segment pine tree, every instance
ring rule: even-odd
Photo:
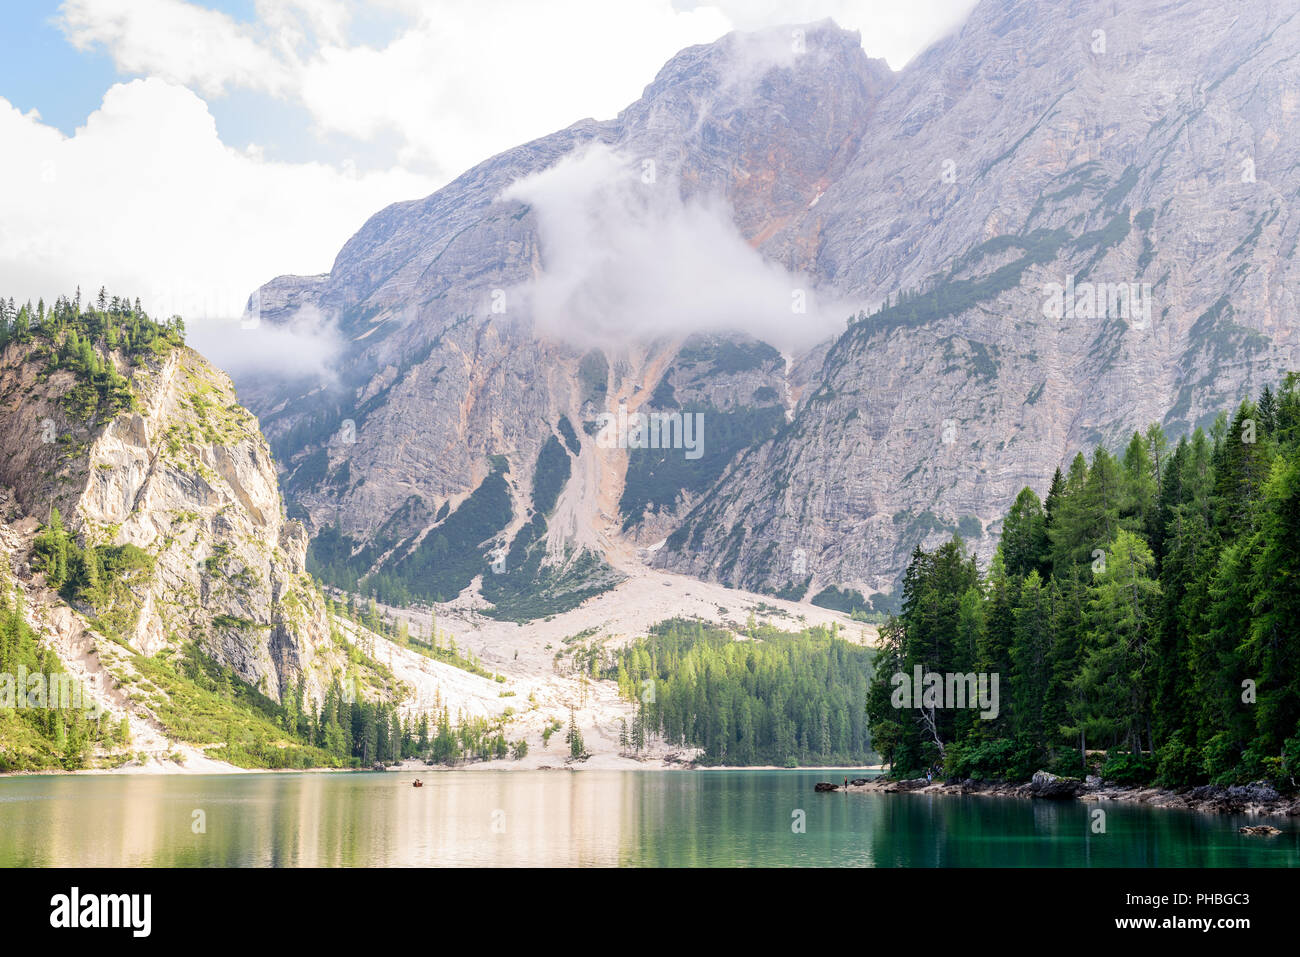
[[[1017,577],[1023,577],[1036,570],[1043,574],[1048,573],[1050,550],[1047,532],[1047,520],[1040,499],[1028,486],[1019,493],[1004,522],[1000,544],[1007,573]]]
[[[1300,446],[1295,446],[1277,462],[1264,489],[1264,507],[1248,589],[1253,598],[1250,608],[1251,620],[1242,652],[1249,669],[1257,675],[1258,697],[1253,751],[1260,756],[1280,755],[1286,739],[1300,733],[1300,666],[1300,634],[1296,631],[1300,620]]]
[[[1258,405],[1260,430],[1267,436],[1272,437],[1276,431],[1278,423],[1278,404],[1275,396],[1270,386],[1266,384],[1262,391]]]
[[[1072,565],[1082,562],[1090,556],[1091,548],[1088,515],[1084,503],[1084,489],[1087,479],[1087,462],[1080,452],[1072,461],[1066,476],[1058,486],[1054,480],[1052,492],[1049,496],[1048,521],[1048,533],[1051,544],[1053,574],[1062,575]]]
[[[585,748],[582,736],[576,724],[576,715],[574,710],[571,706],[569,726],[566,736],[566,742],[569,744],[571,757],[576,758],[581,758],[585,753]]]
[[[1014,629],[1010,657],[1011,664],[1010,683],[1014,736],[1036,750],[1042,749],[1047,737],[1046,712],[1051,674],[1050,662],[1054,644],[1053,619],[1050,610],[1049,591],[1036,570],[1030,572],[1020,587],[1014,611]]]
[[[102,598],[101,584],[102,574],[101,563],[97,548],[89,547],[83,552],[83,583],[80,594],[93,605],[98,604]]]
[[[1122,464],[1119,517],[1121,526],[1137,533],[1149,541],[1157,523],[1158,515],[1157,505],[1158,497],[1157,480],[1152,460],[1152,453],[1148,439],[1136,431],[1125,451]]]
[[[1151,575],[1155,560],[1141,538],[1123,529],[1107,549],[1106,569],[1096,576],[1088,590],[1085,616],[1086,626],[1083,663],[1078,679],[1084,722],[1095,740],[1099,735],[1109,745],[1124,743],[1137,755],[1141,755],[1144,734],[1150,739],[1148,681],[1160,587]]]

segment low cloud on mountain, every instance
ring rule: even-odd
[[[287,323],[251,322],[247,315],[241,320],[212,319],[188,323],[186,341],[208,359],[240,382],[246,377],[273,377],[287,379],[312,378],[328,385],[336,380],[333,363],[342,351],[344,344],[334,325],[326,320],[315,307],[306,307]]]
[[[699,332],[742,331],[785,348],[806,348],[842,328],[854,305],[818,298],[808,277],[793,274],[762,257],[738,232],[724,200],[682,201],[677,182],[659,173],[650,182],[643,166],[605,146],[596,145],[570,156],[543,172],[518,180],[501,197],[527,204],[536,219],[541,242],[543,271],[537,280],[512,293],[528,298],[538,331],[584,344],[610,345],[632,338],[640,341]]]

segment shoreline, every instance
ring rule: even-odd
[[[846,793],[867,793],[935,794],[946,796],[984,796],[1085,803],[1111,802],[1143,805],[1164,809],[1193,811],[1212,814],[1236,814],[1266,817],[1300,817],[1300,795],[1282,795],[1267,785],[1257,784],[1227,787],[1214,785],[1204,785],[1181,791],[1152,787],[1114,785],[1092,779],[1085,782],[1038,772],[1032,781],[1019,783],[999,781],[926,782],[925,778],[909,779],[877,778],[860,785],[851,784]],[[834,790],[845,791],[841,785]]]
[[[50,769],[0,772],[0,780],[25,777],[134,776],[166,777],[173,776],[222,776],[268,774],[405,773],[430,774],[458,771],[488,772],[567,771],[665,771],[688,772],[732,771],[835,772],[863,772],[880,773],[882,766],[803,766],[792,768],[770,765],[734,766],[725,765],[707,766],[685,762],[621,759],[592,764],[586,762],[565,760],[554,764],[522,764],[509,760],[478,761],[457,765],[428,765],[421,761],[409,760],[383,769],[314,767],[310,768],[242,768],[232,765],[225,767],[188,768],[182,765],[118,768],[101,768],[72,770]]]
[[[593,764],[582,761],[561,760],[555,764],[520,763],[508,760],[481,761],[458,765],[430,765],[412,759],[380,770],[357,768],[248,769],[233,766],[190,768],[180,765],[106,769],[10,771],[0,773],[0,780],[30,777],[117,776],[128,777],[214,776],[296,774],[435,774],[458,771],[473,772],[585,771],[682,772],[738,771],[851,774],[848,788],[834,780],[817,784],[820,792],[941,795],[949,797],[980,796],[1083,803],[1113,802],[1211,814],[1234,814],[1257,817],[1300,818],[1300,794],[1284,796],[1265,784],[1229,787],[1206,785],[1181,791],[1161,788],[1110,784],[1091,778],[1085,781],[1038,772],[1033,780],[1019,783],[997,780],[934,781],[884,778],[882,765],[781,767],[770,765],[738,766],[731,765],[705,766],[683,761],[645,760],[605,756],[607,760]]]

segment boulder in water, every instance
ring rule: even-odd
[[[1270,825],[1258,825],[1250,826],[1248,825],[1239,827],[1239,833],[1247,835],[1258,836],[1270,836],[1282,833],[1279,829]]]

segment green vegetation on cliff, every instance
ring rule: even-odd
[[[402,520],[409,508],[405,505],[381,527],[370,544],[364,545],[330,525],[313,537],[308,552],[308,569],[324,583],[350,594],[360,594],[393,606],[406,607],[418,602],[451,601],[479,575],[483,596],[494,605],[488,614],[505,620],[526,621],[566,611],[615,585],[621,578],[601,557],[587,550],[569,554],[562,562],[547,561],[547,520],[571,474],[571,448],[554,434],[541,447],[534,471],[530,520],[517,531],[508,546],[495,544],[511,521],[513,508],[506,478],[508,466],[504,456],[493,456],[491,471],[475,491],[453,511],[446,502],[426,535],[404,538],[389,530],[411,524]],[[568,421],[561,418],[560,432],[577,440]]]
[[[477,675],[503,682],[503,677],[485,669],[470,649],[461,654],[454,637],[438,629],[436,614],[433,618],[431,633],[427,638],[421,635],[418,628],[413,634],[405,619],[396,621],[386,612],[381,613],[373,597],[364,605],[360,604],[354,594],[348,594],[345,600],[336,602],[332,598],[326,597],[327,611],[334,616],[346,619],[376,634],[409,648],[418,653]]]
[[[699,495],[709,490],[733,459],[743,451],[758,445],[775,435],[785,423],[784,410],[779,404],[755,408],[743,407],[723,411],[708,405],[691,405],[680,409],[681,416],[702,415],[701,424],[695,440],[703,444],[699,458],[688,458],[683,448],[641,448],[629,450],[627,474],[619,505],[624,531],[642,522],[647,510],[671,509],[684,493]]]
[[[406,606],[417,600],[446,602],[456,597],[478,575],[487,572],[489,547],[492,539],[509,524],[512,513],[510,494],[505,477],[509,467],[504,457],[494,456],[489,474],[470,496],[426,534],[416,545],[404,545],[378,569],[369,570],[378,557],[399,543],[383,537],[359,549],[355,540],[333,528],[326,528],[313,539],[308,554],[308,568],[325,583],[347,591],[359,591],[373,596],[387,604]]]
[[[65,600],[88,606],[112,628],[119,631],[129,631],[134,627],[139,605],[128,587],[138,576],[151,574],[154,564],[153,556],[133,544],[81,547],[64,526],[58,508],[51,508],[50,519],[33,540],[32,561],[34,569],[44,573],[47,585],[58,591]]]
[[[564,612],[575,607],[587,598],[602,593],[622,579],[599,555],[587,550],[575,551],[571,549],[559,560],[548,560],[547,547],[548,520],[571,473],[570,455],[556,436],[551,436],[540,451],[534,471],[531,520],[518,531],[504,557],[498,553],[482,580],[481,593],[493,606],[490,616],[503,620],[526,621]]]
[[[134,367],[148,357],[158,357],[184,342],[184,323],[178,316],[160,324],[143,312],[138,299],[133,302],[115,296],[110,299],[102,288],[94,305],[82,305],[80,290],[72,300],[61,296],[49,310],[43,301],[16,306],[13,299],[0,299],[0,351],[12,343],[32,347],[32,357],[45,361],[45,375],[64,370],[74,375],[76,384],[62,395],[60,402],[66,414],[77,421],[107,421],[119,412],[135,406],[129,380],[118,370],[118,361]]]
[[[94,709],[91,696],[62,666],[54,652],[39,643],[24,614],[21,597],[13,591],[4,571],[0,568],[0,772],[50,769],[75,770],[90,766],[94,748],[127,744],[128,736],[125,726]]]

